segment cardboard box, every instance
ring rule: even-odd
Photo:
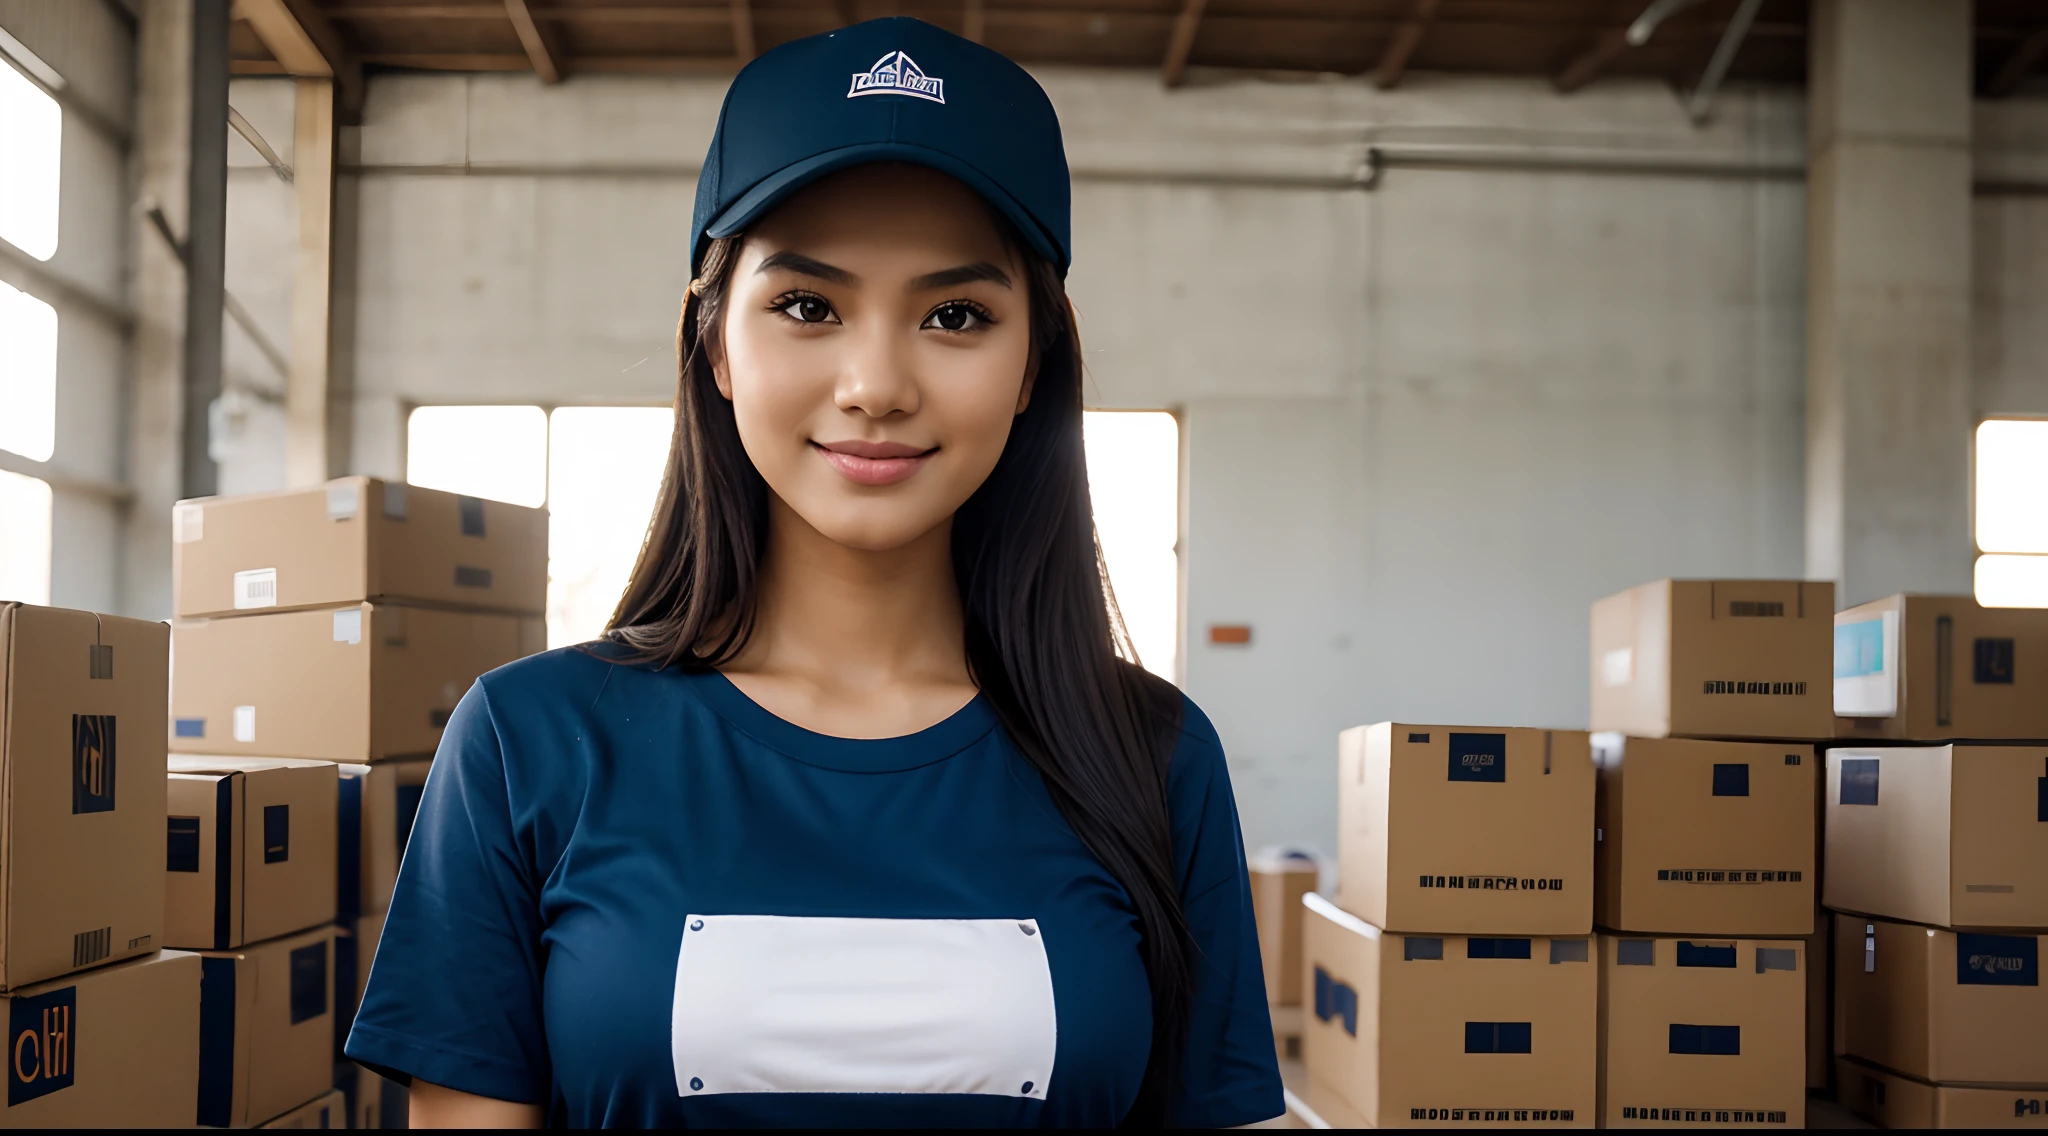
[[[160,733],[165,704],[168,634],[161,624],[71,610],[0,602],[0,769],[6,784],[0,803],[0,989],[20,988],[88,966],[151,953],[163,944],[163,890],[156,863],[163,803],[165,756]]]
[[[271,1120],[254,1126],[259,1129],[337,1129],[351,1127],[351,1116],[344,1093],[338,1089],[333,1089],[320,1097]]]
[[[1835,1100],[1854,1114],[1886,1129],[2048,1129],[2048,1085],[2004,1088],[1932,1084],[1849,1058],[1835,1058],[1836,1080]]]
[[[349,1120],[347,1127],[357,1129],[391,1129],[407,1127],[407,1090],[348,1060],[339,1060],[336,1065],[336,1087],[343,1095]]]
[[[1842,611],[1835,616],[1834,699],[1838,737],[1860,740],[2048,739],[2048,609],[1981,608],[1973,597],[1898,594]]]
[[[145,956],[0,994],[0,1011],[9,1023],[6,1044],[8,1083],[5,1107],[0,1109],[0,1128],[178,1128],[192,1125],[198,1080],[198,1057],[192,1040],[200,1033],[200,959],[182,952],[154,951]]]
[[[335,912],[337,781],[333,763],[307,760],[174,755],[170,758],[166,869],[159,888],[166,901],[166,938],[184,948],[225,950],[333,921]]]
[[[1430,934],[1586,935],[1591,931],[1595,773],[1585,732],[1381,723],[1340,734],[1339,839],[1339,906],[1384,930]]]
[[[347,925],[364,915],[387,911],[401,858],[431,760],[404,760],[374,764],[339,764],[340,817],[338,858],[337,922]]]
[[[1932,1083],[2048,1084],[2048,990],[2040,985],[2041,935],[1956,932],[1899,922],[1836,914],[1834,938],[1835,1050]]]
[[[1650,938],[1598,935],[1600,962],[1601,1127],[1683,1127],[1703,1124],[1805,1126],[1804,943],[1799,940]]]
[[[538,614],[546,612],[547,512],[365,477],[347,477],[319,487],[184,501],[175,506],[173,521],[174,614],[181,619],[229,616],[259,611],[338,606],[369,601],[406,600],[473,609]]]
[[[2029,746],[1956,745],[1914,748],[1831,748],[1827,754],[1824,905],[1832,909],[1953,928],[2048,927],[2048,744]]]
[[[1761,580],[1666,580],[1645,584],[1594,603],[1591,622],[1592,729],[1645,737],[1667,736],[1792,739],[1826,739],[1833,731],[1830,673],[1833,584],[1825,582]]]
[[[176,661],[172,676],[173,751],[327,759],[347,763],[432,755],[455,704],[482,673],[545,648],[545,624],[539,617],[364,604],[350,607],[178,623],[172,627]]]
[[[367,979],[386,916],[380,912],[338,927],[335,948],[334,986],[335,1052],[341,1054],[356,1012],[366,989]]]
[[[1254,861],[1250,866],[1250,882],[1253,907],[1269,1004],[1276,1006],[1296,1006],[1302,1002],[1301,938],[1302,912],[1301,897],[1315,889],[1318,875],[1316,863],[1303,858],[1275,858]]]
[[[1381,931],[1314,894],[1304,896],[1305,981],[1311,983],[1313,1012],[1304,1018],[1303,1059],[1308,1075],[1339,1093],[1368,1122],[1379,1127],[1464,1127],[1476,1122],[1536,1127],[1592,1127],[1595,1119],[1597,976],[1589,937],[1480,938],[1406,935]]]
[[[1595,922],[1603,928],[1637,933],[1739,936],[1802,936],[1812,932],[1816,900],[1814,860],[1815,748],[1800,744],[1633,738],[1605,732],[1591,738],[1597,770]]]
[[[198,1121],[204,1127],[247,1127],[282,1115],[333,1088],[332,988],[334,927],[322,927],[229,951],[202,953],[203,976],[200,991]]]

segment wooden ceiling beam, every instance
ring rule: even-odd
[[[629,5],[600,7],[542,7],[531,12],[539,23],[621,23],[723,26],[729,19],[729,12],[715,8],[682,8]],[[407,5],[343,5],[326,9],[330,18],[343,21],[407,23],[427,21],[458,21],[498,22],[503,16],[496,6],[487,4],[411,4]]]
[[[1398,84],[1413,53],[1434,19],[1441,0],[1416,0],[1411,17],[1398,27],[1389,41],[1373,74],[1373,82],[1379,89],[1391,89]]]
[[[1181,85],[1207,0],[1183,0],[1182,7],[1173,24],[1162,68],[1162,80],[1167,89]]]
[[[755,27],[749,0],[730,0],[730,16],[735,57],[743,64],[751,60],[758,54]]]
[[[354,122],[362,107],[363,87],[361,63],[314,0],[235,0],[233,16],[245,20],[286,74],[302,77],[331,78],[336,82],[340,112],[345,122]]]
[[[2048,27],[2035,30],[2024,38],[2005,59],[1998,69],[1985,83],[1982,93],[1986,98],[2004,98],[2014,93],[2025,78],[2048,54]]]
[[[563,55],[551,31],[544,32],[526,0],[503,0],[504,13],[511,23],[534,72],[544,84],[557,84],[564,78]]]
[[[1592,43],[1573,58],[1553,79],[1554,87],[1561,93],[1570,93],[1580,89],[1599,75],[1613,59],[1628,47],[1625,29],[1616,28],[1601,32]]]

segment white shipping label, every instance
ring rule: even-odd
[[[1044,1100],[1055,1056],[1057,1027],[1053,987],[1040,929],[1034,920],[958,920],[692,915],[681,940],[672,1009],[672,1057],[679,1096],[736,1093],[874,1092],[999,1095]]]
[[[232,732],[234,740],[239,743],[254,743],[256,739],[256,708],[252,705],[241,705],[233,708],[232,717]]]
[[[1629,646],[1606,651],[1602,657],[1602,679],[1604,686],[1626,686],[1634,680],[1633,651]]]
[[[182,504],[175,507],[173,516],[174,542],[178,544],[202,541],[204,533],[204,507],[194,504]]]
[[[355,483],[329,485],[326,491],[326,510],[329,521],[340,521],[353,519],[358,513],[360,508],[360,496],[359,485]]]
[[[271,607],[277,605],[277,573],[275,568],[262,568],[234,573],[232,603],[235,610]]]
[[[360,608],[354,609],[338,610],[333,613],[332,629],[332,638],[334,642],[353,645],[361,643],[362,633],[362,613]]]

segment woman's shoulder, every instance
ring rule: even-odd
[[[494,704],[505,701],[516,705],[534,699],[551,702],[574,697],[586,687],[602,687],[610,677],[609,672],[622,665],[602,657],[603,643],[587,643],[557,648],[521,658],[488,671],[478,680]]]
[[[1224,748],[1214,724],[1193,699],[1182,692],[1178,697],[1178,729],[1168,775],[1170,788],[1176,797],[1187,792],[1202,793],[1219,779],[1227,784],[1228,774]]]
[[[633,662],[615,645],[600,641],[552,649],[516,660],[487,672],[476,681],[493,722],[551,720],[582,717],[606,701],[628,696],[659,673],[654,666]]]

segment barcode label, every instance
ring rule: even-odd
[[[1704,680],[1703,693],[1711,695],[1727,694],[1805,696],[1809,690],[1807,682],[1781,681]]]
[[[74,967],[82,967],[101,961],[109,956],[111,948],[111,927],[104,927],[99,929],[77,933],[74,937]]]
[[[236,572],[233,576],[233,607],[237,610],[272,607],[277,605],[277,576],[275,567]]]

